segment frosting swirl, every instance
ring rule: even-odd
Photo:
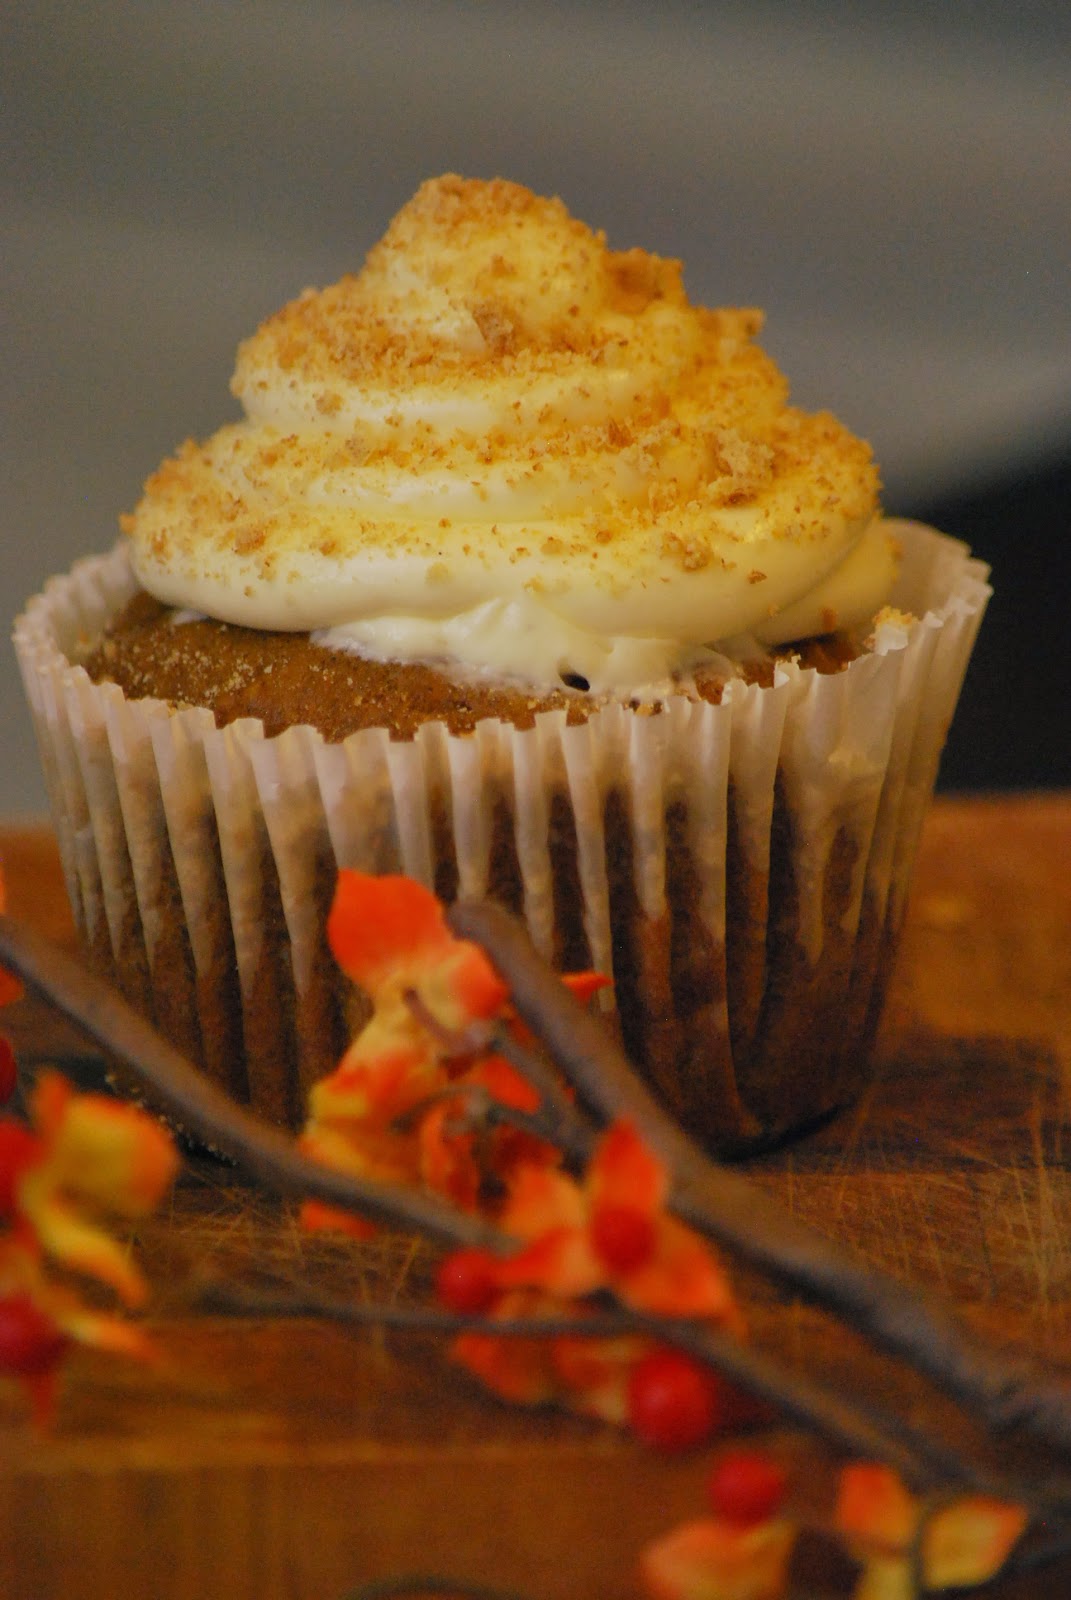
[[[233,386],[246,415],[202,444],[190,441],[149,479],[140,505],[124,522],[141,584],[164,602],[250,627],[315,631],[324,641],[385,659],[445,659],[461,670],[486,670],[542,685],[580,678],[594,688],[656,691],[741,634],[771,644],[868,620],[885,598],[896,568],[891,541],[876,522],[877,475],[867,446],[827,413],[807,414],[788,405],[785,379],[756,344],[760,313],[690,306],[678,263],[636,250],[613,252],[557,200],[539,198],[515,184],[444,177],[424,184],[369,255],[360,274],[297,297],[240,347]]]

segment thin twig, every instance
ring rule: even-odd
[[[297,1289],[265,1290],[210,1277],[193,1286],[193,1304],[199,1309],[260,1318],[317,1316],[348,1325],[384,1327],[405,1332],[448,1334],[492,1331],[507,1338],[618,1338],[636,1330],[636,1319],[624,1310],[597,1311],[587,1316],[539,1316],[501,1318],[489,1324],[486,1316],[462,1314],[427,1306],[360,1302],[323,1293],[305,1284]]]
[[[402,1331],[450,1334],[479,1331],[507,1338],[617,1338],[631,1334],[674,1345],[775,1407],[787,1419],[816,1429],[847,1451],[868,1459],[879,1457],[913,1482],[951,1483],[980,1492],[1007,1493],[1007,1488],[981,1469],[874,1406],[863,1407],[827,1392],[803,1375],[785,1373],[771,1357],[729,1335],[690,1320],[657,1318],[617,1304],[582,1316],[512,1316],[492,1319],[421,1306],[354,1302],[306,1286],[267,1291],[211,1277],[194,1288],[194,1303],[200,1308],[258,1317],[313,1315],[356,1326],[382,1326]]]
[[[542,1115],[553,1130],[552,1139],[572,1166],[582,1166],[591,1155],[598,1131],[591,1121],[563,1090],[557,1077],[538,1054],[517,1040],[506,1026],[498,1026],[493,1039],[493,1047],[514,1066],[540,1094]]]
[[[993,1476],[953,1449],[868,1402],[866,1406],[826,1390],[807,1377],[793,1373],[788,1394],[782,1370],[770,1356],[718,1330],[687,1323],[674,1325],[673,1344],[712,1366],[762,1400],[772,1403],[791,1420],[813,1427],[816,1414],[822,1416],[821,1432],[852,1454],[867,1459],[882,1459],[915,1488],[950,1483],[980,1492],[1007,1493],[1007,1485],[998,1488]]]
[[[453,1107],[454,1114],[448,1121],[448,1130],[462,1132],[500,1127],[510,1127],[548,1143],[553,1143],[546,1123],[540,1114],[520,1111],[494,1098],[485,1087],[479,1084],[460,1082],[420,1097],[390,1120],[389,1127],[392,1132],[405,1134],[417,1127],[427,1113],[437,1106]]]
[[[462,902],[449,909],[448,920],[454,933],[481,944],[510,988],[515,1009],[539,1037],[586,1104],[606,1120],[625,1114],[673,1173],[672,1208],[683,1219],[805,1299],[836,1314],[885,1352],[901,1357],[996,1433],[1014,1428],[1061,1449],[1071,1449],[1071,1387],[1039,1376],[1025,1363],[1011,1364],[972,1339],[939,1304],[849,1254],[778,1207],[744,1178],[713,1162],[666,1112],[596,1018],[585,1010],[536,954],[522,926],[505,910],[490,903]]]
[[[484,1053],[498,1053],[514,1065],[540,1097],[540,1111],[531,1117],[527,1129],[557,1146],[571,1166],[581,1166],[590,1154],[596,1131],[564,1092],[559,1080],[543,1058],[516,1039],[506,1025],[482,1022],[474,1023],[462,1030],[452,1030],[443,1025],[414,989],[404,994],[405,1003],[413,1015],[440,1045],[447,1056],[456,1060]]]

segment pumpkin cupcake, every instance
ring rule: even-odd
[[[93,961],[204,1068],[277,1121],[299,1124],[308,1087],[340,1054],[353,1006],[324,946],[324,924],[337,866],[408,873],[449,898],[490,895],[524,916],[536,947],[561,968],[595,966],[614,978],[607,1009],[629,1052],[689,1127],[724,1154],[752,1148],[823,1117],[859,1092],[896,943],[918,831],[987,592],[985,569],[953,540],[882,516],[871,450],[832,417],[792,408],[783,377],[757,344],[758,312],[692,307],[677,263],[637,250],[616,252],[561,205],[512,184],[445,177],[423,185],[354,277],[298,297],[240,348],[233,387],[246,415],[161,465],[112,553],[83,562],[30,603],[15,629],[76,914]]]

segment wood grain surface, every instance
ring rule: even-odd
[[[431,1571],[511,1589],[535,1600],[625,1600],[636,1595],[635,1558],[645,1540],[703,1509],[704,1458],[660,1459],[606,1429],[552,1413],[511,1410],[483,1396],[426,1337],[351,1332],[310,1320],[211,1317],[190,1309],[205,1272],[324,1286],[383,1300],[420,1289],[432,1257],[421,1244],[388,1238],[359,1251],[300,1235],[289,1212],[240,1187],[221,1166],[193,1159],[169,1209],[136,1240],[157,1289],[152,1327],[164,1357],[152,1370],[81,1353],[70,1366],[54,1434],[43,1440],[28,1430],[18,1391],[0,1386],[0,1594],[13,1600],[215,1600],[341,1600],[360,1583],[398,1573]],[[926,825],[906,939],[881,1038],[877,1082],[862,1104],[818,1133],[749,1165],[755,1180],[799,1216],[902,1277],[947,1296],[967,1321],[1003,1342],[1061,1363],[1071,1330],[1071,795],[939,801]],[[782,1355],[924,1416],[943,1415],[941,1402],[828,1322],[746,1281],[755,1336]],[[53,843],[45,830],[0,830],[10,909],[65,945],[74,942]],[[85,1053],[84,1042],[29,1000],[3,1018],[25,1061]],[[817,1443],[775,1429],[775,1445],[800,1462],[807,1495],[819,1509],[833,1476]],[[1071,1565],[989,1591],[1006,1598],[1071,1594]],[[834,1573],[819,1551],[806,1578],[809,1593],[834,1593]]]

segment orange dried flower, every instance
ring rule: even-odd
[[[157,1122],[137,1107],[94,1094],[78,1094],[58,1072],[42,1072],[30,1098],[31,1118],[40,1147],[38,1158],[26,1166],[17,1186],[19,1212],[43,1252],[68,1270],[88,1275],[113,1288],[128,1306],[141,1304],[147,1291],[143,1280],[124,1250],[95,1220],[105,1214],[132,1220],[149,1214],[172,1183],[179,1162],[170,1137]]]
[[[472,942],[456,939],[447,926],[443,907],[432,893],[411,879],[399,876],[376,877],[343,868],[327,924],[328,942],[341,968],[371,996],[378,1012],[389,1008],[409,990],[413,990],[442,1027],[456,1030],[477,1019],[496,1015],[509,993],[481,949]]]
[[[787,1591],[789,1562],[798,1532],[794,1523],[780,1517],[742,1528],[722,1519],[704,1518],[680,1526],[647,1547],[641,1555],[640,1577],[647,1600],[779,1600]]]
[[[656,1315],[709,1318],[738,1330],[741,1321],[727,1276],[707,1242],[667,1212],[668,1177],[662,1164],[649,1152],[630,1123],[619,1120],[603,1135],[581,1185],[561,1171],[527,1165],[517,1171],[499,1221],[506,1231],[525,1241],[524,1247],[501,1265],[503,1286],[531,1286],[569,1298],[608,1288],[625,1304]],[[614,1230],[606,1229],[607,1217],[614,1218]]]
[[[842,1470],[834,1519],[835,1527],[862,1568],[854,1600],[908,1600],[915,1591],[911,1554],[923,1513],[922,1503],[906,1489],[893,1469],[877,1463],[853,1463]],[[922,1570],[927,1587],[935,1589],[965,1587],[984,1583],[997,1574],[1026,1527],[1027,1515],[1024,1508],[979,1495],[963,1495],[935,1509],[927,1518],[922,1540]]]
[[[54,1281],[48,1270],[53,1264],[113,1289],[127,1306],[142,1304],[147,1286],[125,1250],[101,1225],[106,1216],[135,1220],[153,1209],[174,1178],[178,1160],[169,1137],[144,1111],[99,1095],[77,1093],[57,1072],[43,1072],[30,1098],[31,1128],[8,1117],[0,1121],[0,1368],[18,1379],[29,1394],[34,1417],[41,1424],[52,1415],[58,1369],[70,1346],[79,1343],[145,1359],[152,1348],[141,1330],[108,1313],[85,1305],[71,1285]]]
[[[517,1033],[523,1031],[508,1010],[508,990],[480,947],[451,933],[441,904],[429,890],[403,876],[379,877],[343,869],[328,920],[328,942],[343,971],[364,989],[372,1004],[372,1018],[348,1048],[337,1069],[313,1087],[302,1145],[308,1155],[356,1175],[391,1182],[422,1184],[469,1210],[477,1205],[485,1172],[492,1171],[500,1181],[520,1162],[557,1160],[557,1151],[522,1130],[500,1126],[478,1141],[466,1123],[466,1110],[473,1090],[519,1112],[536,1112],[540,1096],[504,1058],[483,1049],[474,1027],[501,1018]],[[369,1226],[316,1203],[301,1211],[305,1226],[331,1227],[365,1237]],[[575,980],[581,994],[590,994],[603,980],[585,973]]]

